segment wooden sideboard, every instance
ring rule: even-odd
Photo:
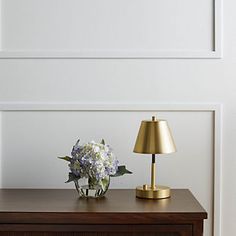
[[[171,198],[159,200],[136,199],[134,190],[109,190],[104,198],[100,199],[78,199],[77,194],[75,190],[68,190],[56,189],[52,190],[44,189],[2,189],[0,192],[0,236],[120,236],[202,236],[203,234],[203,221],[207,218],[207,214],[188,189],[176,189],[172,190]]]

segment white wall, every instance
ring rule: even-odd
[[[236,18],[234,10],[236,6],[235,1],[229,0],[224,2],[224,12],[223,31],[224,41],[223,45],[224,51],[224,55],[222,59],[128,59],[72,59],[0,59],[0,102],[9,101],[54,102],[67,101],[87,103],[102,103],[104,102],[125,103],[221,103],[224,105],[223,114],[223,138],[222,187],[222,236],[231,236],[236,235],[236,228],[235,224],[236,218],[236,208],[235,201],[236,189],[234,185],[236,161],[234,157],[236,153],[234,146],[234,139],[236,128],[235,122],[236,114],[236,88],[235,78],[236,74],[235,70],[236,60],[236,33],[235,24]]]

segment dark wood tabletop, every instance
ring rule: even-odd
[[[171,198],[158,200],[140,199],[135,197],[135,190],[113,189],[109,190],[104,198],[98,199],[79,199],[76,191],[67,189],[0,189],[0,212],[143,212],[149,212],[158,213],[162,212],[169,213],[174,213],[179,212],[190,213],[194,212],[205,213],[205,211],[199,203],[193,196],[189,190],[173,189],[172,191]]]
[[[142,213],[142,223],[145,213],[147,221],[150,222],[158,219],[165,220],[168,218],[178,216],[179,220],[188,218],[195,219],[205,219],[208,217],[206,212],[188,189],[175,189],[171,190],[171,198],[158,200],[139,199],[135,197],[135,190],[117,190],[113,189],[109,190],[104,198],[98,199],[84,199],[78,198],[77,192],[75,190],[63,189],[0,189],[0,223],[9,222],[21,221],[25,223],[31,222],[44,223],[46,219],[49,222],[66,223],[64,222],[85,223],[109,223],[110,219],[114,224],[114,216],[117,222],[124,220],[137,223]],[[129,214],[130,217],[126,219],[118,216],[122,214]],[[47,216],[45,219],[44,216],[47,212]],[[67,217],[64,216],[66,212]]]

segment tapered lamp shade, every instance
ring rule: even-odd
[[[155,118],[152,119],[154,120],[146,121],[146,120],[141,122],[141,124],[136,141],[134,149],[134,152],[138,153],[149,154],[164,154],[176,152],[176,147],[170,130],[168,124],[166,120],[155,120]]]

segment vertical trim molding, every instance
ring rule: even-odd
[[[2,113],[0,110],[0,188],[2,188]]]
[[[213,201],[214,206],[213,208],[214,210],[213,215],[215,216],[213,222],[213,235],[216,236],[221,236],[221,188],[222,172],[221,168],[222,164],[222,106],[218,105],[214,110],[214,189],[214,203]]]
[[[214,3],[214,15],[213,19],[214,23],[214,50],[219,56],[219,58],[223,56],[223,52],[222,48],[223,36],[222,34],[223,30],[222,28],[223,26],[222,22],[223,18],[223,4],[222,0],[214,0],[213,5]]]
[[[2,10],[2,0],[0,0],[0,56],[1,54],[2,49],[3,51],[2,37],[3,32],[2,27],[3,27],[2,23],[4,22],[2,22],[3,18],[2,14],[3,16],[2,12],[3,8]]]

